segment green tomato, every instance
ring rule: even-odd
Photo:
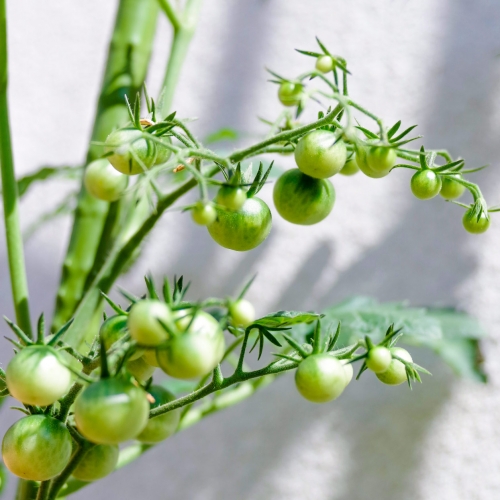
[[[232,211],[221,209],[217,209],[217,220],[208,226],[209,235],[220,245],[226,248],[237,251],[248,251],[258,246],[266,239],[270,232],[272,224],[272,217],[268,206],[259,198],[248,198],[242,208],[237,211]]]
[[[155,367],[151,365],[145,360],[144,356],[137,359],[127,361],[126,366],[130,374],[134,376],[137,381],[142,383],[145,382],[151,378],[155,370]]]
[[[473,209],[470,209],[465,212],[462,220],[464,228],[470,233],[475,234],[479,234],[483,233],[487,231],[490,225],[490,220],[487,214],[483,209],[478,219],[477,213],[475,215]]]
[[[141,345],[150,347],[154,347],[167,340],[168,336],[167,332],[160,322],[160,321],[169,327],[172,323],[173,317],[170,309],[167,304],[158,300],[149,299],[136,302],[132,307],[128,316],[128,326],[131,337]]]
[[[158,164],[166,161],[170,155],[169,150],[150,139],[146,138],[144,133],[137,129],[130,127],[119,129],[111,133],[107,138],[105,142],[105,152],[110,154],[107,158],[113,167],[123,174],[130,175],[135,175],[140,174]]]
[[[433,170],[425,169],[417,172],[412,176],[411,183],[411,190],[415,197],[422,200],[430,199],[438,195],[442,186],[441,178]]]
[[[255,321],[256,317],[256,313],[253,304],[249,301],[245,299],[240,299],[230,303],[228,307],[228,312],[231,319],[232,324],[240,327],[245,328]]]
[[[179,408],[150,419],[144,430],[137,436],[138,441],[149,444],[154,444],[164,440],[175,433],[179,424],[181,413],[181,409]],[[162,386],[153,385],[148,390],[149,394],[153,397],[155,403],[151,403],[151,409],[173,401],[176,397]]]
[[[72,439],[66,427],[61,421],[46,415],[32,415],[23,418],[16,422],[7,430],[2,443],[2,457],[6,466],[12,473],[21,478],[36,481],[46,481],[60,474],[69,462],[72,452]]]
[[[177,328],[182,332],[169,340],[166,347],[157,349],[157,360],[162,370],[172,377],[180,379],[189,379],[204,376],[216,367],[223,357],[225,345],[223,333],[218,322],[209,314],[203,311],[198,311],[193,321],[192,314],[184,312],[184,316],[176,321]]]
[[[315,68],[319,71],[323,73],[327,73],[333,70],[334,66],[335,66],[334,61],[332,57],[328,55],[323,55],[321,56],[320,56],[316,59]]]
[[[454,179],[462,179],[462,176],[459,174],[455,174],[448,176],[442,176],[442,185],[440,195],[447,200],[451,200],[460,198],[464,192],[466,188],[460,183],[455,181]]]
[[[387,348],[382,346],[378,346],[369,350],[365,361],[368,368],[375,373],[382,373],[388,370],[392,360],[391,351]]]
[[[166,163],[169,159],[172,153],[172,151],[167,147],[162,145],[155,141],[156,153],[156,157],[153,165],[160,165]],[[171,138],[167,136],[168,137],[163,137],[159,138],[162,142],[169,145],[172,143]]]
[[[147,350],[146,348],[142,358],[147,363],[153,367],[159,367],[159,365],[157,359],[157,352],[156,348],[148,348]]]
[[[285,81],[280,84],[278,91],[278,97],[281,103],[285,106],[291,107],[296,106],[300,103],[302,97],[303,91],[303,85],[298,83],[287,82]]]
[[[92,196],[98,199],[109,202],[117,201],[122,196],[128,185],[128,177],[114,169],[107,159],[100,159],[90,163],[86,168],[84,176],[84,183],[87,190]]]
[[[6,381],[10,394],[24,404],[40,406],[46,406],[54,403],[68,392],[71,384],[71,372],[64,365],[60,355],[53,347],[42,345],[33,345],[21,349],[8,364],[6,372]]]
[[[216,203],[230,210],[236,211],[241,209],[247,199],[247,195],[245,190],[241,188],[237,187],[226,186],[222,186],[219,190],[215,199]]]
[[[360,169],[356,161],[356,157],[353,155],[345,164],[343,168],[339,172],[341,175],[350,176],[354,175],[359,172]]]
[[[344,360],[340,360],[344,370],[345,380],[345,386],[346,386],[352,381],[353,375],[353,367],[351,363],[349,363],[349,360],[345,359]]]
[[[347,150],[345,144],[335,133],[325,130],[315,130],[302,137],[298,142],[294,153],[297,166],[303,173],[313,178],[322,179],[328,178],[338,173],[342,169],[346,162],[347,156]]]
[[[283,173],[275,184],[273,192],[273,198],[275,206],[279,214],[287,221],[295,224],[306,225],[316,224],[326,218],[330,213],[333,208],[335,200],[335,191],[331,182],[327,179],[316,179],[304,174],[298,169],[292,169]]]
[[[216,220],[217,216],[217,212],[214,206],[210,203],[205,203],[199,200],[191,210],[191,214],[193,221],[197,224],[201,225],[206,226],[210,224]]]
[[[355,155],[356,162],[362,172],[366,175],[372,178],[379,178],[384,177],[389,174],[397,159],[397,154],[394,149],[383,146],[371,146],[367,147],[358,147]]]
[[[72,473],[75,478],[82,481],[93,481],[101,479],[108,475],[115,470],[118,461],[119,453],[119,447],[116,445],[98,444],[88,450]]]
[[[128,317],[125,315],[115,315],[106,319],[101,326],[99,334],[103,341],[105,349],[108,350],[119,340],[126,334]],[[144,349],[137,347],[129,359],[134,360],[140,358],[144,353]]]
[[[405,365],[396,359],[392,359],[387,370],[381,373],[376,373],[377,378],[384,383],[390,385],[399,385],[407,381],[407,377]],[[408,351],[402,348],[396,348],[391,348],[390,351],[391,355],[395,355],[408,362],[412,362],[412,358]]]
[[[327,354],[317,354],[309,356],[300,363],[296,371],[295,378],[296,387],[301,395],[308,400],[317,403],[327,402],[338,398],[346,386],[346,373],[342,364],[338,359]]]
[[[144,390],[124,380],[107,378],[93,383],[86,387],[76,400],[74,407],[74,417],[77,428],[82,435],[92,442],[99,444],[117,444],[135,438],[146,426],[149,414],[149,404]]]

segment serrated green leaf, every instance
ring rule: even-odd
[[[313,322],[321,318],[320,314],[309,312],[285,311],[278,311],[278,312],[265,316],[252,323],[252,326],[262,326],[267,329],[272,328],[278,328]]]
[[[354,127],[361,131],[362,131],[365,136],[369,139],[378,139],[378,135],[371,131],[359,125]]]
[[[399,128],[401,124],[401,120],[399,120],[399,121],[395,123],[396,124],[392,126],[387,133],[388,138],[391,139],[395,133],[396,133]]]
[[[416,125],[412,126],[411,126],[405,130],[400,134],[397,136],[393,138],[392,138],[390,142],[397,142],[401,140],[402,139],[414,129],[418,126]],[[391,138],[391,136],[388,137]]]

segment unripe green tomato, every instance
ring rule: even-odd
[[[268,206],[259,198],[253,197],[247,199],[241,209],[237,211],[233,211],[222,209],[217,209],[217,219],[211,224],[207,228],[210,235],[218,244],[226,248],[237,251],[248,251],[260,245],[267,237],[271,231],[272,223],[272,216]]]
[[[303,86],[298,83],[287,82],[285,81],[280,84],[278,91],[278,97],[281,103],[285,106],[291,107],[296,106],[300,103],[302,97],[303,91]]]
[[[414,196],[422,200],[430,199],[438,195],[442,186],[440,176],[430,169],[425,169],[417,172],[411,177],[411,189]]]
[[[323,73],[327,73],[333,70],[334,66],[334,62],[331,56],[327,55],[321,55],[323,56],[319,56],[316,60],[315,68],[319,71]]]
[[[156,144],[152,141],[144,137],[144,133],[137,129],[131,127],[118,129],[110,134],[105,141],[105,152],[110,154],[107,158],[113,167],[120,172],[127,175],[135,175],[140,174],[154,166],[158,156]]]
[[[150,419],[143,431],[137,436],[137,440],[149,444],[154,444],[164,440],[175,433],[179,424],[181,412],[179,408]],[[175,400],[175,396],[167,390],[161,386],[153,385],[148,390],[149,394],[154,398],[154,403],[150,403],[150,408],[152,409]]]
[[[442,185],[440,195],[444,198],[448,200],[458,199],[464,192],[466,188],[461,184],[452,179],[460,179],[463,177],[459,174],[455,174],[448,176],[442,176]]]
[[[343,168],[339,172],[341,175],[350,176],[354,175],[359,172],[360,169],[356,161],[356,158],[354,154],[345,164]]]
[[[90,163],[85,170],[84,179],[84,183],[87,190],[92,196],[103,201],[112,202],[117,200],[122,196],[126,189],[128,184],[128,177],[114,169],[107,159],[100,159]]]
[[[2,443],[2,459],[7,468],[15,475],[26,480],[45,481],[59,475],[69,462],[72,452],[72,439],[66,427],[61,421],[46,415],[33,415],[20,419],[7,430]]]
[[[328,178],[338,173],[342,169],[346,162],[347,156],[347,150],[344,142],[334,133],[327,130],[315,130],[302,137],[298,142],[294,153],[297,166],[303,173],[313,178],[322,179]]]
[[[128,317],[125,315],[115,315],[106,319],[102,324],[100,328],[99,334],[104,344],[105,349],[108,350],[119,340],[125,335],[127,327]],[[137,347],[128,360],[135,360],[141,357],[144,353],[144,349]]]
[[[160,322],[160,321],[166,325],[171,325],[173,320],[172,312],[166,303],[152,299],[147,299],[136,302],[132,307],[129,313],[127,322],[131,337],[139,344],[144,346],[153,347],[158,345],[167,340],[168,336],[167,332]]]
[[[158,142],[154,142],[156,150],[156,157],[153,165],[159,165],[167,162],[172,154],[172,151]],[[162,137],[159,138],[162,142],[170,145],[172,141],[170,137]]]
[[[395,149],[384,146],[373,146],[368,149],[367,153],[366,160],[369,166],[374,172],[379,173],[384,173],[389,171],[393,168],[396,163],[397,158],[397,154]]]
[[[236,211],[241,209],[247,199],[247,195],[245,190],[239,187],[222,186],[219,190],[215,199],[216,203],[230,210]]]
[[[132,376],[134,376],[137,381],[143,383],[150,379],[155,371],[155,367],[149,364],[144,358],[143,356],[136,359],[127,361],[126,365],[127,369]]]
[[[232,324],[240,327],[245,328],[249,325],[255,320],[256,316],[255,309],[252,303],[245,299],[240,299],[230,303],[228,309],[229,315],[231,319]]]
[[[129,382],[120,379],[106,378],[93,383],[86,387],[76,399],[74,407],[74,416],[77,429],[86,439],[98,444],[117,444],[135,438],[146,426],[149,414],[149,404],[145,391]]]
[[[490,225],[490,219],[483,209],[478,219],[477,213],[475,215],[473,209],[470,209],[465,212],[462,220],[464,228],[470,233],[475,234],[479,234],[483,233],[487,231]]]
[[[7,367],[6,374],[6,381],[10,394],[24,404],[40,406],[46,406],[54,403],[68,392],[71,384],[71,372],[64,365],[60,355],[53,347],[42,345],[34,345],[23,348],[12,358]]]
[[[217,216],[217,212],[214,206],[210,203],[205,203],[199,200],[191,210],[191,214],[193,221],[197,224],[201,225],[206,226],[210,224],[216,220]]]
[[[300,394],[307,400],[317,403],[327,402],[338,398],[346,386],[346,374],[342,363],[336,358],[327,354],[317,354],[309,356],[300,363],[295,374],[295,380],[296,386]]]
[[[273,200],[278,213],[287,221],[295,224],[306,225],[310,225],[315,224],[325,219],[330,213],[333,208],[335,201],[335,190],[331,182],[327,179],[316,179],[304,174],[298,169],[292,169],[283,173],[275,184],[273,191]]]
[[[194,321],[191,314],[184,311],[184,316],[176,321],[177,328],[182,332],[169,340],[166,347],[157,349],[157,360],[162,370],[172,377],[180,379],[191,379],[205,375],[215,368],[223,357],[225,345],[223,333],[218,322],[209,314],[203,311],[197,311]]]
[[[376,373],[377,378],[384,383],[390,385],[399,385],[407,381],[406,369],[405,365],[396,359],[392,359],[387,370],[381,373]],[[408,362],[412,362],[412,358],[408,351],[402,348],[396,348],[391,348],[390,351],[391,355],[395,355]]]
[[[93,481],[101,479],[113,472],[117,464],[119,455],[119,447],[115,445],[100,444],[94,446],[87,451],[72,473],[73,477],[81,481]]]
[[[345,386],[346,386],[352,381],[353,375],[353,367],[351,363],[349,363],[349,360],[345,359],[344,360],[340,360],[344,370],[345,378]]]
[[[391,351],[387,348],[382,346],[378,346],[373,348],[368,351],[367,357],[365,361],[368,368],[375,373],[382,373],[388,370],[392,360]]]
[[[147,363],[153,367],[159,367],[159,365],[157,359],[157,352],[156,348],[147,348],[149,349],[145,349],[142,359]]]
[[[377,172],[370,167],[367,160],[368,159],[367,148],[360,146],[358,146],[355,155],[355,159],[356,163],[361,171],[367,176],[371,178],[381,178],[387,176],[391,170],[381,171],[383,172]]]

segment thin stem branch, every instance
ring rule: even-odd
[[[169,20],[175,31],[181,28],[181,22],[179,16],[179,14],[172,4],[170,0],[158,0],[160,6],[163,11]]]

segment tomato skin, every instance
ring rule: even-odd
[[[150,139],[146,138],[144,133],[135,128],[129,127],[125,127],[112,132],[107,138],[105,142],[105,152],[110,154],[107,158],[109,162],[114,168],[123,174],[130,175],[135,175],[140,174],[156,165],[167,161],[171,153],[167,148]],[[167,142],[171,140],[166,138],[161,140]]]
[[[34,345],[23,348],[12,358],[7,367],[6,374],[6,380],[9,391],[13,397],[26,404],[40,406],[46,406],[54,403],[68,392],[71,384],[71,372],[64,366],[60,354],[51,346]]]
[[[325,55],[321,55],[323,56],[320,56],[316,59],[315,68],[319,71],[323,73],[327,73],[333,70],[334,66],[334,62],[331,56]]]
[[[483,209],[478,221],[477,215],[474,215],[473,211],[474,210],[470,209],[465,212],[462,220],[464,228],[470,233],[475,234],[481,234],[487,231],[490,225],[490,220],[487,215]]]
[[[390,385],[399,385],[407,381],[407,377],[406,372],[405,365],[396,359],[392,359],[388,369],[381,373],[376,373],[377,378],[384,383]],[[391,355],[395,355],[405,360],[405,361],[412,362],[412,358],[408,351],[404,350],[406,349],[396,347],[390,349]]]
[[[300,363],[295,374],[295,380],[296,386],[300,394],[306,399],[312,402],[319,403],[327,402],[338,398],[345,388],[347,379],[342,363],[336,358],[327,354],[318,354],[309,356]]]
[[[345,144],[335,133],[325,130],[315,130],[302,137],[298,142],[294,153],[297,166],[303,173],[313,178],[322,179],[328,178],[338,173],[342,169],[346,162],[347,156],[347,150]]]
[[[285,81],[280,84],[278,91],[278,97],[281,103],[285,106],[291,107],[296,106],[300,103],[303,91],[303,86],[297,83],[287,82]]]
[[[352,381],[353,375],[353,367],[351,363],[349,363],[349,360],[343,359],[345,360],[340,360],[344,370],[345,378],[345,386],[346,386]]]
[[[248,251],[260,245],[267,237],[271,231],[272,223],[272,216],[268,206],[259,198],[253,197],[247,199],[245,203],[241,209],[237,211],[230,211],[221,209],[217,209],[217,219],[207,227],[210,235],[220,246],[237,251]]]
[[[214,206],[210,203],[205,203],[199,200],[196,204],[191,211],[191,215],[194,222],[199,225],[206,226],[214,222],[217,217],[217,212]]]
[[[172,377],[180,379],[190,379],[206,375],[218,365],[224,355],[225,343],[223,333],[218,322],[209,314],[203,311],[198,311],[189,329],[185,330],[191,321],[192,314],[187,313],[181,318],[176,321],[176,325],[182,333],[169,340],[166,347],[157,349],[157,360],[162,370]]]
[[[146,426],[149,414],[149,404],[144,390],[124,380],[108,378],[90,384],[76,399],[74,407],[74,417],[77,428],[82,435],[92,442],[99,444],[117,444],[135,438]]]
[[[342,175],[346,176],[350,176],[354,175],[360,171],[360,169],[356,161],[356,158],[354,154],[345,164],[343,168],[338,172]]]
[[[392,360],[391,351],[387,348],[382,346],[378,346],[369,350],[367,357],[365,361],[368,368],[375,373],[382,373],[388,370]]]
[[[226,186],[222,186],[219,190],[215,199],[216,203],[230,210],[236,211],[241,209],[247,199],[247,195],[244,189],[237,187]]]
[[[132,307],[129,313],[127,322],[131,337],[139,344],[145,346],[154,347],[168,339],[168,333],[160,323],[160,321],[167,325],[171,325],[173,320],[172,313],[170,309],[165,303],[158,300],[150,299],[137,301]]]
[[[137,440],[149,444],[154,444],[164,440],[175,433],[179,424],[181,413],[181,409],[179,408],[150,419],[144,430],[137,436]],[[167,390],[161,386],[153,385],[148,390],[155,400],[150,407],[152,409],[175,400],[175,396]]]
[[[116,445],[112,445],[98,444],[88,450],[72,473],[73,477],[79,480],[88,482],[98,480],[103,478],[115,470],[118,461],[119,453],[119,447]]]
[[[143,360],[150,365],[154,367],[159,367],[159,365],[157,359],[157,352],[156,348],[147,348],[149,349],[145,349],[145,351],[142,357]]]
[[[275,184],[273,192],[273,198],[275,206],[279,214],[287,221],[295,224],[304,225],[310,225],[318,223],[327,217],[333,208],[335,201],[335,190],[331,182],[327,179],[315,179],[304,174],[298,169],[292,169],[283,173]]]
[[[107,159],[100,159],[92,162],[86,167],[84,177],[84,183],[87,190],[94,198],[109,202],[117,201],[122,196],[126,189],[128,184],[128,177],[114,169]]]
[[[387,176],[392,168],[395,164],[397,159],[397,154],[394,149],[381,146],[371,146],[367,147],[361,146],[356,149],[356,162],[362,172],[369,177],[374,178],[381,178]]]
[[[440,195],[447,200],[451,200],[460,198],[464,192],[466,188],[461,184],[455,181],[454,179],[460,179],[463,177],[459,174],[454,174],[451,176],[442,176],[442,185]]]
[[[425,169],[417,172],[412,176],[411,183],[411,190],[415,197],[422,200],[430,199],[438,195],[442,186],[441,178],[433,170]]]
[[[256,317],[256,313],[253,304],[249,301],[245,299],[240,299],[230,303],[228,308],[228,312],[231,319],[232,324],[240,327],[245,328],[255,321]]]
[[[131,375],[133,375],[136,380],[142,383],[145,382],[151,378],[155,370],[155,367],[148,363],[143,356],[136,359],[127,361],[126,365],[127,369]]]
[[[128,317],[125,315],[115,315],[106,319],[102,324],[100,328],[99,334],[104,343],[105,350],[108,350],[120,339],[126,334]],[[128,360],[135,360],[141,357],[144,353],[144,349],[137,347]]]
[[[20,419],[7,430],[2,443],[2,457],[5,465],[13,474],[24,479],[38,481],[48,480],[59,474],[66,466],[71,458],[72,450],[72,439],[66,427],[61,421],[46,415],[32,415]]]

